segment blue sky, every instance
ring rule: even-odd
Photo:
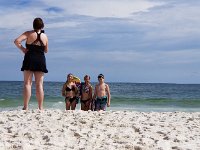
[[[97,77],[99,73],[103,73],[107,82],[161,83],[200,83],[200,18],[200,1],[194,0],[108,0],[75,0],[71,1],[61,0],[20,0],[22,1],[14,0],[10,1],[0,1],[0,13],[1,17],[0,28],[0,54],[0,67],[1,69],[0,80],[15,80],[19,81],[23,80],[23,75],[20,70],[23,59],[23,54],[15,46],[13,42],[15,38],[25,31],[32,29],[32,22],[35,17],[39,17],[43,18],[45,25],[45,31],[49,38],[49,51],[46,56],[49,73],[45,75],[45,81],[66,81],[66,73],[72,73],[78,76],[82,79],[85,74],[89,74],[92,81],[97,81]]]

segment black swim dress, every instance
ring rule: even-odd
[[[37,39],[31,44],[27,44],[26,42],[26,47],[28,50],[24,57],[23,63],[22,66],[21,71],[27,70],[32,71],[40,71],[46,73],[48,73],[48,71],[46,67],[46,60],[44,52],[45,48],[44,44],[43,43],[40,38],[41,33],[37,33],[36,31],[37,35]]]

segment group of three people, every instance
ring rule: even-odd
[[[96,111],[102,110],[106,111],[106,106],[110,107],[110,100],[111,98],[109,86],[108,84],[104,83],[104,76],[103,74],[99,74],[98,77],[98,84],[96,84],[94,91],[94,95],[93,93],[93,89],[91,84],[90,83],[90,77],[89,75],[85,75],[84,79],[84,83],[76,84],[73,80],[73,76],[72,74],[68,74],[66,83],[63,85],[62,92],[62,96],[66,97],[65,98],[66,108],[66,110],[75,110],[77,102],[80,98],[81,106],[81,110],[87,111],[90,110],[98,110]]]
[[[33,30],[27,31],[22,34],[17,38],[16,38],[14,42],[17,47],[23,52],[24,56],[24,58],[21,70],[24,74],[24,82],[23,99],[24,103],[23,110],[28,110],[28,104],[31,96],[32,80],[33,76],[35,77],[36,93],[36,97],[38,101],[38,106],[41,111],[43,108],[44,92],[43,87],[44,73],[48,72],[46,65],[46,60],[45,55],[48,51],[48,38],[43,29],[44,28],[44,24],[42,19],[40,18],[35,18],[33,22]],[[93,98],[90,97],[92,97],[92,87],[89,88],[89,95],[87,89],[90,78],[89,76],[85,77],[85,86],[82,91],[81,97],[81,101],[83,104],[84,110],[89,107],[89,103],[91,103],[91,99],[95,98],[96,96],[97,98],[96,108],[100,108],[102,103],[99,103],[104,100],[103,98],[104,92],[102,91],[109,91],[109,89],[108,85],[104,84],[99,84],[102,83],[100,77],[99,79],[100,83],[95,87],[95,90]],[[66,109],[75,109],[76,105],[76,104],[73,103],[77,93],[78,89],[76,89],[75,83],[74,83],[70,81],[71,76],[67,77],[69,78],[65,84],[65,91],[63,95],[64,96],[65,96],[66,105]],[[26,46],[25,47],[21,44],[24,40],[26,42]],[[110,97],[109,95],[108,102],[108,107],[110,104]]]

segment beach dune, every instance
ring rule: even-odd
[[[4,111],[0,112],[0,150],[18,149],[31,150],[36,149],[61,150],[65,149],[70,150],[70,149],[79,150],[102,150],[106,149],[113,150],[119,149],[120,150],[153,150],[158,149],[162,150],[174,149],[178,150],[185,149],[200,149],[200,112],[139,112],[117,111],[94,112],[90,111],[86,112],[78,110],[74,111],[50,110],[45,110],[41,112],[38,110],[30,110],[28,111],[17,110],[13,111]]]

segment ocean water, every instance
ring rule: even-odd
[[[112,97],[111,100],[111,107],[107,108],[107,110],[117,110],[140,111],[148,112],[153,111],[159,112],[174,111],[180,111],[193,112],[200,111],[200,84],[178,84],[156,83],[107,83],[109,84]],[[23,90],[23,82],[17,81],[0,81],[0,111],[6,110],[21,109],[23,104],[22,92]],[[44,89],[45,93],[44,108],[49,109],[59,109],[64,110],[65,108],[64,98],[61,95],[61,91],[63,82],[44,82]],[[32,95],[29,105],[29,109],[37,109],[37,101],[35,95],[35,87],[33,82]],[[76,109],[80,109],[80,102]],[[92,83],[93,87],[97,83]]]

